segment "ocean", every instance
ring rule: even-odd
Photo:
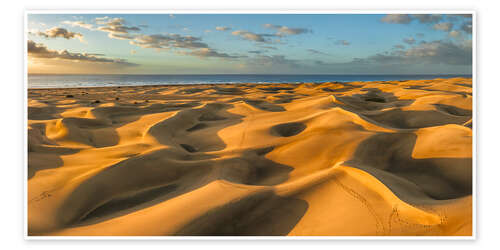
[[[298,83],[311,82],[315,83],[336,81],[340,82],[363,81],[376,81],[409,80],[463,77],[471,78],[473,75],[280,75],[234,74],[188,75],[65,75],[59,74],[55,75],[35,74],[30,74],[28,77],[28,88],[62,88],[85,87],[127,86],[158,85],[202,84],[245,83]]]

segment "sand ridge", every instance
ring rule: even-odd
[[[225,235],[302,236],[443,236],[472,234],[472,86],[469,78],[400,81],[307,83],[243,84],[114,87],[28,90],[28,235],[111,236]]]

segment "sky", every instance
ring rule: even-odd
[[[264,14],[28,14],[27,42],[28,73],[33,74],[472,74],[472,16],[464,14]]]

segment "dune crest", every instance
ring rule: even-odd
[[[171,236],[176,235],[219,236],[223,235],[300,236],[432,236],[472,235],[472,91],[471,78],[376,82],[277,84],[199,85],[117,87],[74,89],[28,89],[28,235],[105,236]]]

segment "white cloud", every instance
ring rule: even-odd
[[[61,23],[69,25],[73,27],[79,27],[84,28],[89,30],[93,30],[94,29],[92,24],[86,23],[82,21],[64,21]]]
[[[290,35],[294,35],[312,32],[310,29],[302,28],[291,28],[286,26],[270,24],[265,24],[264,27],[271,29],[277,30],[277,31],[276,35],[281,36]]]
[[[226,31],[231,30],[231,28],[226,26],[217,26],[215,29],[218,31]]]
[[[243,30],[236,30],[238,31],[234,31],[230,34],[243,38],[243,39],[252,41],[265,43],[266,42],[270,42],[269,40],[264,37],[268,36],[272,36],[271,35],[265,34],[258,34],[251,32]]]
[[[410,15],[406,14],[387,14],[389,15],[385,15],[381,20],[383,22],[389,23],[406,24],[410,23],[412,21],[412,17]]]
[[[60,38],[71,39],[75,38],[81,40],[79,41],[84,42],[83,35],[79,33],[68,31],[67,29],[58,27],[53,27],[53,28],[45,30],[46,31],[39,31],[35,33],[36,35],[41,36],[47,38]]]
[[[442,23],[438,23],[433,26],[433,27],[435,30],[439,30],[448,32],[452,29],[453,25],[452,23],[448,22],[444,22]]]
[[[410,44],[415,44],[416,40],[412,37],[407,37],[409,38],[405,38],[404,37],[403,42],[412,45]]]

